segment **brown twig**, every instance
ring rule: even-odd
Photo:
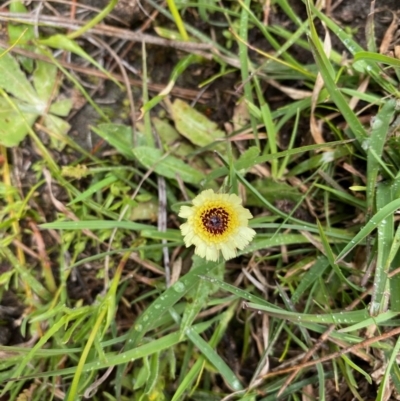
[[[50,292],[54,294],[57,290],[57,286],[55,280],[51,267],[50,259],[47,253],[45,242],[41,233],[36,223],[32,220],[29,221],[29,226],[31,229],[37,246],[37,250],[40,257],[40,262],[42,266],[43,272],[43,276],[44,276],[47,288]]]
[[[115,61],[119,67],[125,86],[129,102],[131,122],[133,131],[134,133],[136,119],[135,114],[135,109],[133,96],[130,84],[128,75],[120,57],[118,55],[106,42],[97,37],[90,38],[106,49],[113,57]]]
[[[314,366],[317,364],[329,361],[351,352],[357,351],[358,349],[367,347],[379,341],[388,339],[400,333],[400,326],[381,335],[367,339],[361,342],[348,347],[334,353],[310,362],[305,363],[300,366],[303,368]],[[298,365],[291,367],[271,372],[263,376],[263,378],[268,378],[280,375],[294,371],[299,369]]]
[[[111,26],[106,24],[98,24],[97,26],[88,30],[85,34],[92,34],[101,35],[137,42],[175,48],[192,53],[196,53],[206,58],[210,58],[212,56],[201,51],[211,50],[212,46],[209,44],[190,42],[171,40],[162,38],[152,35]],[[15,13],[0,12],[0,21],[28,23],[33,24],[37,22],[42,26],[57,28],[64,28],[72,30],[77,30],[87,22],[83,21],[75,20],[73,22],[68,18],[41,15],[37,20],[29,14]]]

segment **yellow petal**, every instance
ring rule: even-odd
[[[187,218],[191,216],[193,213],[193,209],[191,207],[187,206],[181,206],[178,216],[183,218]]]

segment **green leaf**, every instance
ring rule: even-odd
[[[358,141],[360,145],[367,136],[363,126],[356,115],[350,107],[347,101],[340,91],[336,83],[336,73],[325,52],[322,45],[313,22],[313,18],[310,9],[310,0],[306,2],[310,26],[310,46],[315,60],[318,66],[319,71],[332,100],[339,110],[351,129],[354,136]]]
[[[119,221],[97,220],[89,220],[87,221],[63,221],[57,222],[47,223],[40,225],[40,229],[49,229],[72,230],[81,230],[85,229],[94,230],[99,230],[119,228],[124,229],[136,231],[141,230],[150,229],[154,226],[124,221]]]
[[[36,68],[33,74],[33,80],[34,86],[38,95],[40,99],[47,103],[51,97],[55,98],[59,92],[54,89],[57,82],[57,67],[53,64],[52,64],[39,60],[36,63]]]
[[[44,124],[49,130],[51,134],[50,136],[52,147],[59,151],[63,150],[67,142],[62,138],[66,135],[70,128],[70,125],[64,120],[56,116],[52,115],[46,115],[44,118]]]
[[[133,143],[133,137],[132,128],[124,125],[116,124],[100,124],[97,128],[91,127],[92,130],[98,135],[105,140],[119,152],[123,155],[128,159],[135,159],[132,151]]]
[[[39,115],[45,115],[44,123],[53,135],[50,136],[54,147],[59,150],[63,149],[65,145],[65,141],[58,140],[67,133],[71,126],[65,121],[55,116],[49,115],[47,113],[48,104],[52,96],[58,93],[55,91],[57,68],[48,63],[37,61],[37,67],[33,74],[34,85],[37,90],[35,90],[15,59],[8,53],[3,53],[0,59],[0,89],[4,90],[3,95],[4,99],[0,98],[0,144],[9,147],[18,145],[24,138]],[[60,115],[67,115],[72,105],[71,101],[65,101],[55,106],[54,110],[58,110]],[[14,98],[7,95],[13,95]]]
[[[157,219],[159,207],[158,206],[158,202],[154,200],[150,200],[152,201],[140,202],[132,208],[130,215],[130,219],[133,221],[144,220],[156,221]]]
[[[361,292],[362,288],[357,286],[347,279],[341,270],[339,266],[335,261],[335,256],[327,238],[324,231],[324,228],[318,220],[317,221],[318,227],[319,229],[321,242],[324,248],[325,254],[333,270],[339,278],[341,282],[345,282],[349,287]]]
[[[381,222],[377,226],[377,247],[376,262],[373,287],[370,308],[370,312],[373,317],[385,311],[388,306],[390,291],[390,284],[388,279],[388,275],[391,265],[391,261],[389,258],[394,235],[394,215],[390,214]],[[376,205],[378,210],[383,207],[394,199],[394,192],[390,182],[385,182],[377,184],[376,201]]]
[[[377,212],[349,243],[345,246],[336,259],[336,263],[342,259],[355,247],[368,235],[376,228],[378,224],[393,213],[400,208],[400,199],[396,199],[388,204]]]
[[[79,195],[74,198],[68,205],[69,206],[77,203],[82,201],[87,198],[92,196],[94,194],[102,191],[107,187],[118,180],[117,176],[111,175],[97,182]]]
[[[378,392],[376,400],[378,401],[382,401],[387,399],[386,394],[387,394],[387,390],[389,387],[390,372],[394,366],[397,366],[397,362],[396,359],[398,356],[400,348],[400,338],[398,338],[394,347],[390,355],[389,361],[387,363],[385,360],[385,372],[382,379],[381,383],[380,383]]]
[[[34,89],[25,75],[20,68],[18,63],[10,53],[3,53],[0,59],[0,87],[10,94],[21,100],[29,103],[33,105],[36,105],[38,113],[42,113],[46,106],[46,103],[41,101],[41,100],[35,92]]]
[[[260,149],[256,146],[251,146],[243,152],[240,156],[238,160],[238,164],[251,165],[254,161],[259,155],[260,153]]]
[[[139,389],[145,385],[148,379],[150,374],[149,358],[146,354],[146,356],[142,358],[142,360],[143,366],[142,366],[135,371],[135,379],[133,388],[134,390],[138,390]]]
[[[151,394],[152,392],[156,387],[158,380],[160,380],[160,352],[156,352],[150,356],[150,364],[149,377],[147,381],[146,386],[144,393],[147,395]],[[143,399],[147,399],[144,396]]]
[[[33,51],[34,49],[30,42],[35,38],[34,27],[33,25],[24,24],[19,21],[14,23],[11,19],[7,24],[7,28],[9,39],[9,43],[12,45],[17,43],[20,48],[29,50]],[[9,8],[10,13],[19,13],[24,14],[28,13],[27,8],[23,5],[21,1],[17,1],[13,0],[10,5]],[[24,68],[27,71],[31,73],[34,67],[34,60],[29,57],[18,55],[16,57]]]
[[[18,39],[19,46],[20,46],[35,38],[34,37],[34,29],[33,25],[21,24],[20,22],[16,23],[10,21],[7,23],[7,27],[10,43],[15,43]],[[28,11],[21,1],[17,1],[13,0],[15,1],[11,1],[9,8],[10,13],[19,13],[24,14],[28,13]]]
[[[324,273],[326,269],[329,265],[328,259],[324,256],[323,256],[316,259],[313,265],[304,275],[301,280],[292,297],[292,302],[297,303],[300,299],[303,294],[307,293],[308,289],[313,285],[315,281],[319,279]]]
[[[240,382],[234,373],[227,364],[220,356],[200,335],[194,331],[190,329],[186,330],[186,334],[190,339],[201,351],[204,356],[213,364],[216,369],[224,378],[234,390],[241,390],[242,386]]]
[[[28,126],[33,125],[39,114],[28,113],[24,113],[25,121],[21,118],[20,114],[13,110],[10,106],[5,99],[0,98],[0,144],[7,147],[17,146],[25,137],[28,131]]]
[[[247,305],[250,308],[266,312],[269,315],[284,319],[298,323],[315,323],[326,324],[345,325],[356,324],[361,326],[359,327],[367,327],[373,324],[378,324],[392,319],[398,315],[398,313],[389,311],[382,314],[375,318],[370,316],[368,310],[344,311],[322,314],[304,314],[302,313],[289,311],[272,306],[249,302]],[[351,326],[351,328],[345,328],[341,329],[341,332],[353,331],[355,326]]]
[[[372,129],[370,137],[365,142],[363,146],[367,151],[367,211],[368,215],[372,214],[374,203],[376,186],[380,172],[380,166],[384,165],[381,160],[383,150],[390,124],[395,112],[396,103],[395,100],[389,100],[384,105],[372,121]]]
[[[181,327],[182,337],[192,325],[196,317],[201,310],[206,305],[208,297],[218,289],[211,281],[203,280],[199,280],[195,287],[189,291],[186,297],[189,301],[185,309],[181,322],[180,329]],[[209,277],[214,277],[219,279],[223,279],[224,268],[224,264],[222,263],[217,265],[217,268],[209,273]],[[204,263],[203,259],[194,255],[192,269]]]
[[[384,64],[389,65],[393,67],[400,67],[400,60],[396,58],[376,53],[372,52],[362,51],[360,51],[355,54],[354,58],[354,62],[362,60],[378,62]]]
[[[172,117],[175,123],[175,126],[179,133],[185,137],[194,144],[200,147],[208,146],[218,140],[225,138],[225,134],[223,131],[219,130],[217,124],[209,119],[186,103],[178,99],[176,99],[172,105],[171,108]],[[224,151],[225,147],[221,144],[214,147],[218,150]]]
[[[154,302],[150,304],[146,310],[137,318],[134,325],[130,330],[128,334],[129,341],[126,344],[126,348],[130,349],[137,346],[148,330],[153,327],[157,327],[158,321],[160,317],[176,304],[182,297],[198,283],[201,275],[207,275],[219,265],[214,262],[204,262],[204,263],[191,270],[174,284],[163,292]],[[181,334],[178,335],[181,339]]]
[[[314,14],[318,16],[327,26],[327,27],[333,31],[350,53],[354,55],[354,60],[353,67],[360,73],[366,73],[372,77],[384,90],[391,94],[395,94],[398,92],[396,87],[395,81],[387,75],[383,75],[380,67],[372,60],[374,59],[367,56],[371,52],[364,52],[364,50],[357,41],[353,39],[352,35],[348,33],[343,29],[324,13],[322,12],[309,1],[308,4]],[[382,58],[376,61],[384,62]]]
[[[151,119],[157,132],[161,139],[163,146],[164,147],[173,154],[177,156],[185,157],[190,153],[194,152],[195,148],[185,140],[182,140],[181,136],[170,123],[156,117]],[[179,141],[179,146],[176,146],[177,141]]]
[[[69,131],[70,127],[69,123],[62,119],[56,116],[52,115],[46,115],[44,119],[45,124],[49,129],[60,137],[65,135]]]
[[[149,169],[154,169],[155,172],[160,175],[172,179],[177,179],[178,176],[185,182],[193,184],[198,184],[205,177],[202,173],[187,165],[187,164],[173,156],[169,155],[165,156],[160,150],[145,146],[141,146],[131,150],[139,162]]]
[[[70,99],[62,99],[55,102],[51,105],[49,110],[50,112],[51,113],[61,117],[65,117],[68,116],[72,108],[73,104],[72,100]]]

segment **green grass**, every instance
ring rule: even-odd
[[[400,371],[397,363],[400,302],[400,234],[397,211],[400,207],[399,106],[399,59],[377,53],[373,29],[368,29],[365,50],[350,33],[308,0],[304,2],[304,20],[295,14],[288,0],[272,1],[273,11],[289,23],[280,25],[264,24],[261,2],[248,0],[221,3],[213,0],[169,1],[167,8],[149,0],[141,2],[157,13],[154,24],[158,34],[180,39],[180,49],[192,43],[209,47],[187,47],[184,52],[166,48],[175,58],[163,90],[152,90],[154,76],[163,66],[145,64],[157,47],[136,43],[136,54],[143,54],[142,87],[123,92],[127,79],[118,81],[86,38],[87,31],[103,22],[117,2],[89,18],[78,30],[44,29],[39,22],[40,39],[30,17],[6,22],[10,41],[0,52],[0,301],[0,396],[8,400],[138,400],[272,400],[330,399],[385,400],[400,392]],[[178,215],[180,206],[206,188],[238,192],[255,217],[249,224],[258,232],[253,242],[232,261],[206,262],[184,247]],[[92,146],[86,147],[72,135],[70,119],[76,98],[84,99],[96,116],[85,124]],[[205,104],[181,100],[174,89],[194,80],[211,95]],[[114,109],[100,102],[92,87],[108,88],[112,85],[127,97]],[[71,53],[75,64],[84,64],[102,73],[107,82],[72,71],[65,60]],[[234,102],[215,103],[214,93],[225,82],[236,82],[229,89]],[[219,108],[233,110],[232,120],[211,121],[206,112],[209,105],[213,117]],[[329,52],[321,23],[334,44],[347,48],[347,60],[335,45]],[[21,311],[13,316],[6,308],[10,293]],[[14,1],[9,11],[30,15],[25,7]],[[8,329],[13,337],[3,341]],[[381,366],[381,376],[373,374]],[[133,114],[141,120],[129,120]]]

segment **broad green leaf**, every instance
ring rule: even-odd
[[[15,23],[11,21],[7,22],[7,29],[9,38],[9,42],[11,45],[17,43],[20,48],[29,50],[33,51],[33,46],[29,43],[35,38],[34,29],[34,25],[24,24],[20,22]],[[16,57],[24,68],[24,69],[30,73],[33,71],[34,65],[34,61],[32,58],[20,55],[17,55]],[[27,8],[23,5],[21,1],[13,0],[8,8],[11,13],[19,13],[23,14],[28,12]]]
[[[0,99],[0,144],[7,147],[17,146],[25,137],[28,131],[28,126],[32,126],[39,114],[28,113],[24,113],[25,122],[18,113],[8,107],[3,109],[2,106],[5,104],[4,99]]]
[[[70,99],[62,99],[53,103],[50,107],[49,112],[58,116],[63,117],[64,117],[68,116],[72,108],[73,104],[72,100]]]
[[[53,64],[39,60],[36,63],[36,67],[33,76],[33,83],[37,93],[41,100],[47,103],[52,97],[55,98],[59,92],[54,88],[57,83],[57,67]]]
[[[53,132],[60,136],[64,135],[69,131],[70,127],[69,123],[62,119],[56,116],[52,115],[46,115],[44,121],[46,126]]]
[[[26,48],[25,44],[30,40],[34,39],[34,29],[33,25],[23,24],[19,22],[14,24],[11,20],[7,25],[7,27],[10,43],[15,43],[18,39],[18,45]],[[19,13],[24,14],[28,13],[28,11],[21,1],[14,0],[10,2],[9,11],[12,13]]]
[[[159,203],[154,200],[149,200],[151,201],[143,202],[139,202],[136,206],[132,208],[130,215],[130,219],[133,221],[144,220],[157,221],[158,213],[158,208],[159,210],[158,204]]]
[[[247,149],[246,149],[244,153],[241,154],[238,160],[238,163],[242,163],[246,165],[251,165],[254,160],[255,159],[259,156],[260,152],[260,149],[256,146],[252,146]]]
[[[46,115],[44,118],[44,123],[51,133],[50,136],[51,141],[54,148],[59,151],[63,150],[67,142],[62,138],[66,135],[70,128],[70,125],[64,120],[56,116],[52,115]]]
[[[133,137],[132,128],[124,125],[116,124],[101,124],[96,128],[92,126],[92,130],[98,135],[105,140],[119,152],[123,155],[128,159],[134,159],[132,150],[133,144]]]
[[[175,123],[175,126],[179,133],[185,137],[194,144],[200,147],[208,146],[214,142],[225,138],[225,134],[223,131],[219,130],[217,124],[209,119],[186,103],[178,99],[176,99],[171,107],[172,117]],[[224,150],[225,146],[221,144],[217,144],[214,149]]]
[[[167,121],[154,117],[152,121],[157,132],[160,137],[163,144],[169,150],[175,155],[184,157],[191,153],[195,150],[194,147],[185,140],[183,142],[181,137],[174,127],[170,125]],[[175,145],[179,142],[179,146]]]
[[[164,156],[161,150],[145,146],[141,146],[132,150],[137,160],[147,168],[152,169],[158,174],[171,179],[177,179],[178,175],[185,182],[193,184],[198,184],[205,177],[202,173],[194,169],[175,157],[170,155]]]
[[[3,95],[4,99],[0,98],[0,144],[9,147],[18,145],[24,138],[39,115],[45,115],[44,123],[54,135],[51,135],[51,139],[56,149],[62,150],[65,145],[64,141],[58,141],[56,137],[61,137],[67,133],[70,128],[69,124],[65,121],[55,116],[47,115],[48,108],[51,97],[58,94],[53,85],[56,85],[56,80],[57,68],[51,64],[40,61],[36,62],[37,67],[33,74],[33,80],[36,91],[20,67],[15,58],[8,53],[4,53],[0,59],[0,87],[3,91]],[[59,115],[66,115],[70,112],[71,101],[64,101],[55,106],[54,109],[59,111]],[[14,96],[9,98],[8,94]]]
[[[160,138],[164,149],[173,155],[182,158],[187,158],[188,155],[194,154],[196,148],[178,133],[174,127],[168,122],[155,117],[151,119]],[[209,154],[201,154],[201,155],[190,157],[189,164],[194,168],[200,171],[209,170],[213,170],[219,165],[216,165],[214,156]],[[210,182],[210,186],[213,186],[214,182]]]
[[[66,121],[56,116],[51,116],[53,115],[49,114],[43,119],[45,124],[49,129],[60,137],[64,135],[68,132],[71,127]]]
[[[10,53],[4,53],[0,59],[0,87],[10,94],[17,98],[36,106],[38,113],[42,113],[46,106],[46,103],[41,101],[27,78],[20,68],[18,63]],[[0,50],[4,50],[1,47]]]
[[[177,40],[181,41],[184,40],[178,31],[165,28],[158,26],[156,27],[154,27],[155,32],[161,37],[172,40]]]

